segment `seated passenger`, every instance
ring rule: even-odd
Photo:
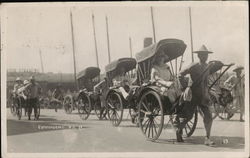
[[[129,86],[132,84],[128,81],[130,81],[129,77],[126,74],[124,66],[123,68],[122,66],[119,70],[119,75],[114,78],[113,81],[113,85],[115,86],[119,86],[119,89],[125,99],[128,99],[129,93],[130,95],[129,88],[130,90]]]
[[[169,58],[164,52],[160,52],[155,58],[151,71],[150,81],[153,82],[155,82],[157,86],[161,87],[162,92],[163,90],[163,95],[167,96],[172,104],[173,103],[174,103],[179,95],[179,91],[176,87],[174,80],[174,78],[170,70],[170,67],[166,64],[165,63],[168,59]]]

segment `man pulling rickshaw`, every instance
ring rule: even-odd
[[[184,80],[184,76],[188,74],[190,74],[192,81],[194,82],[191,87],[192,94],[192,98],[190,104],[188,104],[184,105],[184,109],[182,111],[186,116],[182,119],[180,119],[180,123],[178,129],[176,133],[178,142],[183,142],[182,135],[182,131],[188,121],[192,118],[193,114],[195,111],[197,106],[200,108],[203,114],[204,118],[204,120],[203,120],[206,132],[206,135],[204,144],[209,146],[214,145],[214,141],[210,140],[210,135],[213,119],[212,120],[212,115],[209,109],[209,93],[208,80],[208,76],[213,73],[215,72],[211,70],[211,66],[213,63],[209,64],[207,63],[208,55],[209,54],[214,53],[212,52],[207,50],[207,48],[203,45],[200,49],[200,50],[193,52],[197,54],[200,61],[197,63],[192,63],[188,68],[184,69],[180,72],[180,80]]]
[[[232,91],[233,99],[233,105],[234,107],[238,107],[240,110],[240,121],[243,122],[244,108],[245,105],[244,102],[245,87],[244,80],[244,73],[243,75],[242,70],[245,69],[241,66],[237,66],[233,71],[237,74],[234,74],[227,79],[224,83],[227,88]],[[228,115],[233,115],[232,111],[231,113],[229,112],[230,114]]]
[[[28,119],[30,120],[31,115],[32,111],[32,108],[34,108],[34,120],[38,120],[40,114],[39,103],[39,97],[41,94],[41,88],[40,86],[36,81],[34,76],[31,76],[30,79],[30,83],[26,86],[24,90],[27,95],[27,99],[28,113]]]

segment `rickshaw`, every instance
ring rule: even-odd
[[[213,115],[213,119],[214,119],[218,116],[221,120],[230,119],[233,115],[232,110],[233,112],[232,102],[233,104],[233,98],[230,89],[224,85],[224,81],[226,80],[226,76],[225,74],[230,67],[234,65],[233,63],[229,64],[224,64],[220,63],[217,61],[211,61],[213,62],[217,62],[217,69],[215,70],[216,72],[210,75],[209,78],[209,84],[208,82],[209,87],[210,101],[211,101],[210,106],[210,110],[212,111]]]
[[[75,97],[71,96],[72,97],[66,96],[64,100],[64,105],[65,111],[72,111],[73,108],[72,105],[76,105],[81,119],[84,120],[88,119],[89,115],[93,109],[95,113],[100,120],[102,118],[101,111],[102,110],[101,105],[100,95],[102,94],[96,93],[93,90],[94,85],[99,82],[100,74],[100,69],[96,67],[87,67],[87,68],[80,72],[77,77],[78,84],[80,88],[80,90]]]
[[[125,109],[129,109],[129,114],[132,115],[132,111],[136,111],[136,102],[137,101],[132,98],[128,98],[124,96],[124,93],[127,93],[127,95],[131,95],[130,92],[136,88],[138,87],[136,86],[132,86],[133,83],[136,75],[135,76],[136,60],[133,58],[121,58],[119,59],[114,61],[109,64],[105,67],[107,80],[109,88],[109,89],[106,94],[106,106],[107,114],[111,121],[113,126],[119,126],[122,120],[124,111]],[[115,82],[116,78],[120,78],[120,81],[116,81]],[[131,83],[128,85],[129,84],[124,85],[124,81],[125,82]]]
[[[30,116],[31,114],[29,113],[26,101],[26,96],[25,96],[22,94],[18,94],[12,93],[11,96],[11,112],[13,116],[17,116],[18,120],[21,120],[22,114],[23,116],[22,108],[24,108],[24,115],[27,116],[27,115]],[[34,117],[38,120],[40,116],[40,100],[37,105],[37,113]]]
[[[17,94],[12,93],[11,96],[11,105],[10,109],[11,107],[11,112],[13,116],[17,116],[18,120],[21,120],[22,114],[22,102],[23,104],[21,97],[17,96]]]
[[[157,140],[161,134],[163,128],[166,129],[169,127],[173,127],[170,129],[175,129],[175,119],[177,115],[179,102],[180,98],[181,97],[177,98],[176,102],[172,104],[167,96],[163,95],[163,88],[170,88],[163,85],[160,85],[156,82],[150,81],[150,77],[151,69],[153,65],[153,61],[156,55],[160,52],[165,54],[170,58],[165,62],[170,64],[170,69],[172,76],[175,87],[180,89],[181,85],[178,81],[177,75],[182,65],[183,54],[184,54],[186,48],[186,44],[182,40],[176,39],[164,39],[160,41],[145,48],[140,52],[136,54],[136,58],[138,66],[137,71],[138,85],[140,85],[140,89],[137,97],[139,101],[138,108],[138,115],[139,125],[142,132],[148,140],[153,141]],[[192,135],[196,127],[198,119],[197,111],[195,111],[193,118],[190,120],[184,129],[184,136],[188,137]],[[166,125],[164,124],[164,120],[168,120]]]

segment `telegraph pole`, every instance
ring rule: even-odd
[[[129,41],[130,51],[130,56],[132,59],[132,46],[131,37],[129,37]]]
[[[106,24],[107,36],[107,40],[108,54],[108,60],[110,64],[111,61],[110,48],[109,34],[108,20],[107,15],[106,17]]]
[[[156,39],[155,30],[154,18],[153,11],[153,7],[151,5],[151,13],[152,25],[153,31],[154,43],[156,43]]]
[[[74,70],[74,77],[76,89],[78,90],[78,85],[76,75],[76,67],[75,54],[75,50],[74,37],[74,33],[73,22],[72,17],[72,13],[70,10],[70,17],[71,27],[72,41],[73,56]]]
[[[97,46],[96,35],[95,31],[95,27],[94,16],[92,12],[92,17],[93,31],[94,37],[95,47],[96,59],[97,67],[99,67],[98,53]]]
[[[43,63],[42,56],[41,52],[42,54],[41,49],[39,49],[40,60],[41,64],[42,73],[44,73],[44,68]]]
[[[191,11],[191,7],[189,7],[189,19],[190,27],[190,31],[191,45],[191,50],[192,62],[194,62],[193,51],[193,44],[192,31],[192,24]]]

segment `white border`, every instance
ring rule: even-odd
[[[1,123],[2,131],[1,140],[2,146],[1,146],[3,153],[2,157],[34,157],[38,158],[43,157],[151,157],[199,157],[201,156],[205,158],[210,157],[225,157],[230,158],[245,157],[249,157],[249,106],[246,106],[245,125],[245,148],[244,152],[149,152],[145,153],[141,152],[122,152],[102,153],[104,152],[96,153],[92,153],[88,152],[82,153],[34,153],[30,154],[22,153],[7,153],[7,149],[6,116],[6,65],[7,61],[5,49],[5,38],[4,34],[6,33],[5,20],[2,18],[6,17],[6,7],[27,6],[40,6],[41,3],[24,3],[26,4],[18,3],[12,3],[10,4],[1,4],[0,8],[1,18],[1,81]],[[124,6],[142,6],[165,6],[190,6],[194,7],[207,6],[229,6],[233,5],[244,6],[249,6],[247,1],[236,2],[236,1],[222,1],[213,2],[209,1],[197,2],[178,2],[174,2],[112,2],[60,2],[42,3],[45,8],[46,7],[55,7],[74,6],[80,7],[81,6],[120,6],[121,4]],[[246,79],[246,83],[245,94],[246,94],[245,101],[245,105],[249,105],[249,74],[247,73],[245,75]],[[247,58],[245,58],[245,72],[250,72],[249,71],[249,53]],[[247,53],[249,52],[249,44]],[[249,42],[248,40],[244,42]]]

